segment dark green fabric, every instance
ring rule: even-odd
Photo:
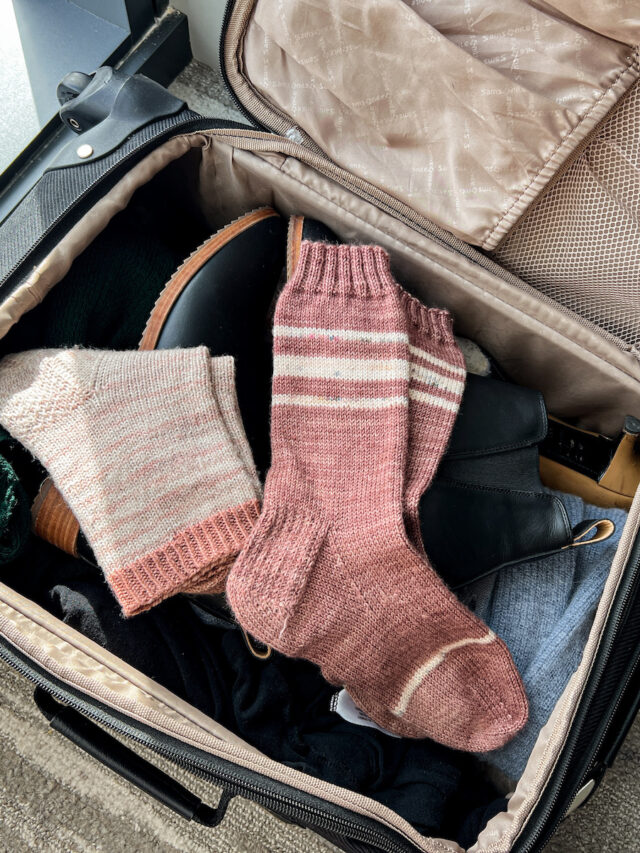
[[[137,190],[127,207],[115,216],[106,228],[74,262],[66,277],[54,287],[39,306],[25,314],[0,343],[0,354],[42,347],[62,347],[76,345],[114,349],[137,349],[151,310],[159,294],[183,260],[209,235],[210,229],[196,203],[197,186],[184,190],[198,170],[185,172],[178,161],[167,168],[151,182]]]
[[[160,292],[183,259],[183,254],[172,246],[153,240],[145,223],[134,222],[128,217],[120,223],[115,223],[98,237],[91,247],[75,261],[65,279],[55,286],[42,303],[23,317],[1,343],[5,353],[40,347],[62,347],[76,345],[117,349],[136,349],[149,315]]]
[[[12,466],[4,457],[0,454],[0,566],[16,559],[23,551],[28,540],[31,519],[30,514],[30,501]],[[0,444],[8,435],[4,430],[0,428]]]

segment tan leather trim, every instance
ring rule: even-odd
[[[254,643],[252,639],[246,630],[242,627],[242,631],[246,646],[252,655],[256,658],[262,660],[266,660],[271,657],[273,648],[266,644],[263,650],[259,649]]]
[[[618,508],[628,510],[632,502],[632,497],[614,492],[603,487],[587,476],[546,457],[540,457],[540,473],[543,484],[552,489],[579,496],[585,501],[599,507],[608,508]]]
[[[266,207],[250,212],[224,227],[214,235],[208,239],[189,256],[172,277],[161,293],[152,310],[138,348],[144,350],[154,349],[167,318],[178,298],[195,273],[214,255],[235,237],[258,222],[271,217],[277,217],[278,213],[271,208]]]
[[[33,531],[36,535],[70,555],[77,556],[77,543],[80,527],[68,505],[49,477],[42,484],[32,507],[32,523]]]
[[[575,428],[575,426],[564,421],[562,419],[552,415],[549,415],[549,420],[558,423]],[[581,428],[581,432],[588,435],[592,436],[597,437],[601,434],[596,431],[587,429]]]
[[[640,484],[640,450],[637,435],[624,434],[609,466],[599,481],[599,485],[603,488],[613,492],[632,497]]]
[[[287,246],[287,279],[291,278],[299,260],[303,232],[304,216],[297,215],[290,217],[288,229]]]
[[[546,457],[540,458],[540,470],[542,482],[550,488],[580,496],[586,501],[600,507],[616,507],[628,510],[636,491],[640,486],[640,451],[637,435],[625,433],[622,437],[607,469],[598,481]],[[598,435],[592,431],[580,430],[588,435]],[[562,423],[560,419],[552,417],[549,419]]]

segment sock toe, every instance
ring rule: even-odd
[[[423,676],[408,697],[408,687],[393,711],[398,724],[393,730],[406,736],[430,737],[452,748],[475,752],[484,752],[499,748],[512,739],[525,724],[528,717],[528,703],[518,672],[507,648],[501,640],[493,635],[493,639],[485,645],[468,645],[452,650],[445,659]]]

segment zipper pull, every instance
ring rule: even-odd
[[[300,128],[294,125],[286,131],[284,135],[293,142],[297,144],[303,144],[304,140],[303,134]]]

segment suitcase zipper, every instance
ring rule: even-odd
[[[445,246],[456,251],[521,289],[524,282],[505,270],[481,252],[424,217],[418,216],[414,218],[403,214],[392,205],[386,204],[381,198],[387,194],[360,178],[349,178],[348,173],[332,161],[313,140],[298,127],[292,124],[290,117],[270,103],[265,110],[265,118],[276,114],[282,123],[282,128],[274,128],[260,120],[261,116],[254,115],[240,100],[230,82],[225,65],[225,45],[228,27],[236,5],[236,0],[226,0],[219,42],[219,56],[220,72],[226,87],[239,111],[250,121],[252,127],[263,130],[271,136],[275,134],[290,142],[295,142],[307,152],[311,152],[313,159],[310,164],[324,175],[335,180],[335,174],[321,167],[317,161],[322,159],[333,165],[341,174],[341,183],[349,180],[351,189],[363,198],[396,218],[400,219],[411,228],[431,237]],[[261,101],[260,95],[252,88],[257,100]],[[404,207],[403,203],[398,202],[398,207]]]
[[[31,669],[15,663],[7,654],[5,648],[0,644],[0,657],[34,682],[85,714],[142,744],[204,776],[214,779],[218,778],[231,789],[235,786],[238,793],[252,791],[258,793],[258,801],[264,805],[272,799],[276,799],[281,810],[283,804],[289,804],[289,809],[302,810],[318,816],[328,829],[344,830],[344,823],[365,836],[360,840],[367,841],[369,836],[376,839],[374,843],[384,842],[382,849],[395,850],[388,846],[389,840],[384,836],[380,836],[359,824],[353,824],[340,818],[328,817],[323,813],[279,795],[264,794],[260,788],[239,780],[230,774],[218,774],[202,769],[198,765],[186,760],[178,752],[146,742],[129,727],[119,722],[116,726],[111,719],[95,711],[90,705],[86,705],[63,691],[52,689],[49,682],[37,676]],[[113,175],[133,159],[142,155],[148,148],[155,147],[164,140],[180,133],[195,132],[202,130],[238,130],[243,129],[233,122],[195,117],[186,119],[160,131],[153,138],[126,154],[107,171],[97,176],[83,191],[77,198],[40,236],[23,259],[14,265],[5,278],[10,277],[45,239],[51,236],[73,210],[76,214],[93,189],[106,178]],[[352,189],[359,195],[408,225],[415,230],[421,231],[449,248],[453,248],[473,261],[491,272],[523,289],[523,283],[471,247],[459,241],[466,252],[457,247],[458,239],[448,234],[446,240],[430,229],[421,229],[415,221],[404,216],[366,190],[362,181],[343,179],[341,183],[352,185]],[[528,853],[545,827],[545,818],[551,814],[561,795],[557,792],[544,811],[545,817],[536,832],[522,849],[521,853]],[[320,163],[312,162],[313,167],[330,179],[337,179],[332,169],[328,169]],[[597,754],[609,729],[610,722],[606,727],[593,754]],[[560,786],[568,774],[569,760],[567,761],[559,779]],[[599,663],[597,678],[601,679],[606,663]],[[310,154],[302,145],[306,155],[305,159],[319,160],[317,155]],[[255,127],[255,119],[239,104],[239,105]],[[619,615],[610,642],[615,639],[615,632],[621,620]],[[621,606],[623,609],[631,593],[629,589]],[[625,681],[625,686],[635,671],[635,665]],[[623,693],[614,707],[614,712],[618,708],[623,696]],[[526,289],[531,289],[538,298],[542,298],[538,292],[526,285]],[[553,825],[554,830],[563,818],[559,817]],[[635,578],[639,567],[636,563],[633,574]],[[282,137],[282,141],[290,145],[294,144]],[[233,4],[228,3],[226,16]],[[273,134],[268,134],[269,139],[273,139]],[[337,171],[343,172],[339,167],[335,167]],[[265,146],[254,146],[258,149]],[[65,231],[68,226],[65,221]],[[237,97],[232,93],[236,102]],[[620,345],[620,341],[614,339]]]
[[[218,45],[219,69],[224,83],[227,90],[230,94],[236,107],[247,119],[254,128],[268,131],[267,127],[259,123],[246,107],[242,104],[231,85],[226,72],[224,58],[224,46],[226,35],[234,4],[234,0],[226,0]]]
[[[169,759],[202,777],[226,786],[230,792],[240,795],[249,793],[252,799],[279,816],[290,817],[294,822],[307,815],[313,816],[315,825],[363,842],[373,844],[388,853],[417,848],[389,827],[388,832],[394,832],[396,841],[358,821],[331,815],[279,793],[271,792],[221,768],[211,769],[205,759],[188,758],[180,751],[144,737],[137,728],[102,712],[67,689],[61,689],[50,679],[40,675],[36,666],[23,662],[4,638],[0,638],[0,658],[33,683],[50,693],[56,698],[96,721]],[[519,849],[517,853],[532,853],[542,833],[553,834],[561,822],[573,799],[563,787],[577,753],[578,731],[574,729],[574,742],[563,758],[563,765],[555,779],[556,789],[552,797],[536,820],[536,828]],[[593,676],[594,682],[593,693],[596,693],[612,654],[618,632],[623,622],[628,603],[635,592],[640,571],[640,560],[636,560],[628,576],[628,583],[611,623],[606,644],[594,666]],[[600,750],[610,729],[612,720],[624,699],[626,689],[640,663],[639,657],[625,677],[624,683],[596,745],[591,751],[588,768],[573,786],[571,792],[573,796],[593,773],[593,760]],[[567,806],[550,824],[548,820],[560,799],[568,799]]]
[[[137,728],[100,711],[94,705],[79,698],[72,692],[59,687],[50,680],[41,676],[35,666],[29,665],[11,651],[6,640],[0,637],[0,658],[35,685],[50,693],[53,697],[107,728],[124,736],[185,768],[199,777],[220,784],[234,795],[245,796],[272,812],[277,817],[283,817],[297,824],[307,816],[313,817],[311,829],[315,826],[331,831],[348,838],[375,846],[386,853],[415,850],[415,846],[405,839],[399,844],[398,835],[395,840],[357,820],[328,814],[305,803],[297,801],[281,793],[270,791],[220,767],[213,770],[205,759],[185,756],[182,751],[156,742],[151,738],[144,737]]]
[[[161,130],[153,137],[126,154],[105,171],[96,176],[78,195],[75,199],[40,235],[27,252],[6,274],[0,285],[0,295],[8,281],[46,240],[54,236],[62,224],[65,234],[74,222],[92,206],[88,198],[96,187],[109,178],[113,178],[133,160],[141,158],[148,149],[155,148],[164,141],[176,135],[206,131],[243,131],[252,134],[248,139],[257,139],[257,144],[246,144],[246,138],[239,143],[248,150],[274,150],[274,140],[278,139],[282,142],[277,150],[289,148],[288,154],[301,159],[325,177],[338,183],[384,212],[392,216],[418,233],[427,236],[446,248],[454,251],[520,290],[526,290],[539,299],[557,307],[557,304],[504,269],[482,253],[422,217],[417,219],[403,212],[404,205],[381,191],[377,193],[373,187],[365,181],[354,177],[326,157],[315,152],[310,147],[269,131],[254,130],[257,121],[243,108],[243,112],[252,122],[252,127],[245,128],[232,121],[200,117],[190,111],[190,117]],[[620,346],[621,342],[598,327],[593,327]]]
[[[633,664],[631,669],[624,680],[622,689],[615,703],[601,735],[598,741],[598,745],[594,751],[594,757],[599,754],[605,742],[611,728],[612,722],[623,701],[628,687],[636,673],[640,664],[640,657],[637,657]],[[585,774],[584,780],[593,773],[593,768],[589,772]]]
[[[147,150],[176,135],[201,131],[241,131],[252,135],[247,138],[259,140],[254,145],[246,143],[246,138],[239,143],[248,150],[284,150],[291,156],[299,158],[324,176],[337,183],[420,234],[428,237],[447,249],[452,250],[506,283],[563,313],[572,315],[583,325],[592,329],[623,351],[635,354],[634,348],[595,324],[567,309],[500,266],[488,256],[421,216],[413,216],[407,206],[365,181],[352,175],[329,159],[316,145],[298,142],[270,131],[255,130],[258,121],[239,101],[233,90],[229,87],[232,97],[252,125],[246,128],[233,121],[201,117],[189,110],[189,117],[166,126],[150,139],[128,152],[110,167],[95,177],[76,198],[39,236],[22,258],[13,265],[0,283],[0,297],[4,297],[3,290],[9,279],[17,273],[44,241],[55,236],[59,226],[63,223],[65,232],[92,206],[88,198],[96,187],[109,178],[115,178],[132,160],[141,158]],[[229,0],[225,17],[225,27],[234,2]],[[273,149],[273,139],[280,139],[279,149]],[[222,72],[228,86],[228,81],[223,67]]]
[[[220,782],[235,794],[252,793],[255,801],[267,808],[277,809],[276,814],[290,814],[294,820],[304,814],[316,816],[318,825],[367,843],[372,843],[391,853],[398,849],[388,837],[371,829],[359,822],[333,816],[280,794],[270,792],[220,768],[214,771],[205,767],[206,761],[186,758],[180,751],[161,745],[141,736],[138,730],[99,711],[67,691],[57,687],[8,651],[3,640],[0,644],[0,658],[25,677],[60,700],[101,724],[185,767],[198,776]],[[96,177],[40,236],[26,255],[11,268],[0,288],[41,244],[54,233],[63,220],[67,220],[71,212],[81,212],[80,208],[95,187],[148,149],[177,134],[202,130],[241,129],[235,122],[197,117],[190,117],[161,130],[152,138],[126,154],[111,167]],[[477,250],[425,219],[426,227],[400,212],[366,188],[364,180],[350,178],[346,173],[340,182],[364,199],[418,231],[460,254],[521,290],[526,288],[542,300],[546,298]],[[263,127],[241,102],[230,85],[223,62],[224,39],[234,4],[233,0],[227,0],[220,40],[221,71],[226,85],[238,109],[251,123],[249,130]],[[546,807],[534,835],[529,838],[521,853],[529,853],[544,830],[555,830],[565,814],[557,818],[551,827],[546,825],[546,820],[561,797],[559,790]],[[597,755],[609,731],[612,720],[624,697],[625,690],[640,663],[638,659],[625,679],[623,688],[614,706],[593,754]],[[632,584],[621,603],[609,642],[612,646],[621,621],[621,615],[634,589]],[[576,747],[568,755],[558,781],[560,788],[567,775]],[[325,177],[336,180],[335,174],[318,162],[310,162]],[[610,649],[606,659],[600,658],[596,678],[600,682],[611,653]],[[318,161],[319,156],[302,145],[309,160]],[[596,328],[624,349],[623,342]],[[640,566],[637,562],[632,573],[635,581]],[[577,788],[583,783],[590,771],[586,772]],[[336,171],[345,171],[336,166]]]

